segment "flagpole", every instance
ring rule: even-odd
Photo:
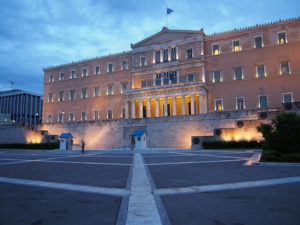
[[[167,23],[167,18],[168,14],[166,12],[166,28],[168,26]]]

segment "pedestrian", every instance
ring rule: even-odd
[[[135,144],[135,138],[136,137],[132,136],[131,141],[131,150],[134,150]]]
[[[84,153],[85,149],[84,151],[85,145],[85,144],[84,140],[81,140],[81,145],[82,149],[81,152]]]
[[[73,144],[73,139],[71,137],[70,142],[70,150],[72,150]]]

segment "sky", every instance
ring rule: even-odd
[[[161,30],[166,24],[166,7],[170,8],[175,11],[168,16],[168,29],[199,30],[203,27],[205,34],[210,34],[263,23],[300,16],[300,0],[238,0],[129,0],[4,0],[0,0],[0,91],[11,90],[10,80],[14,82],[13,88],[43,94],[43,68],[82,60],[119,52],[130,50],[130,44],[135,43]]]

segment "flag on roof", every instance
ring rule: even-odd
[[[167,9],[167,14],[170,14],[174,11],[172,9],[168,8]]]

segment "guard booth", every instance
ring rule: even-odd
[[[136,130],[131,134],[132,138],[134,138],[135,142],[135,147],[133,148],[138,149],[146,149],[147,147],[147,132],[144,130]]]
[[[60,144],[60,149],[63,150],[72,150],[73,140],[74,137],[73,137],[71,133],[63,133],[59,136]]]

